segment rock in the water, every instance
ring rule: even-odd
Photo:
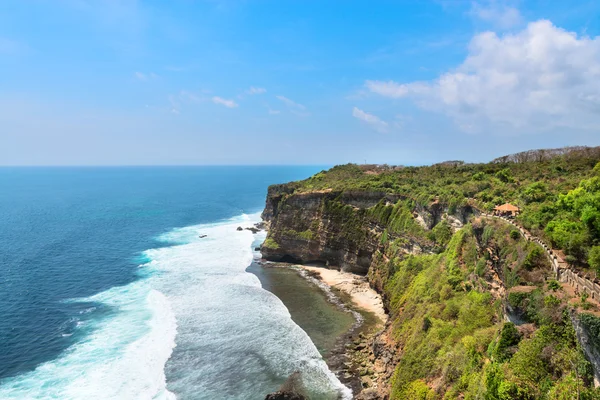
[[[259,229],[258,229],[254,227],[249,227],[245,228],[245,229],[250,231],[255,234],[255,233],[259,232]]]
[[[279,391],[278,392],[272,393],[267,395],[265,399],[266,400],[305,400],[307,399],[303,396],[295,393]]]
[[[237,231],[243,231],[243,229],[240,225],[238,228],[237,226]]]
[[[265,398],[265,400],[309,400],[302,393],[304,391],[300,372],[296,371],[290,375],[290,376],[277,392],[269,394]]]

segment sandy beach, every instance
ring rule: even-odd
[[[387,316],[384,310],[382,301],[380,295],[370,287],[365,277],[356,274],[320,267],[302,265],[298,265],[299,268],[319,274],[323,282],[329,286],[334,287],[348,294],[356,306],[373,313],[384,323],[387,321]]]

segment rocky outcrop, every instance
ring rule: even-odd
[[[269,188],[266,206],[262,216],[269,227],[269,233],[261,250],[263,257],[268,260],[304,263],[320,263],[333,266],[351,272],[366,274],[371,263],[371,259],[379,244],[378,240],[382,230],[368,224],[363,224],[364,220],[360,211],[374,206],[382,200],[394,204],[402,196],[376,192],[342,192],[326,191],[302,193],[292,193],[286,185],[276,185]]]
[[[455,229],[459,229],[474,215],[478,215],[480,211],[469,205],[465,205],[461,207],[456,207],[452,208],[445,204],[436,201],[426,207],[421,205],[416,205],[413,215],[418,222],[426,229],[431,229],[436,225],[443,220],[447,220]]]
[[[265,400],[307,400],[307,397],[303,394],[304,390],[303,386],[300,372],[297,371],[290,375],[290,376],[278,391],[273,393],[268,394],[265,398]]]
[[[594,373],[594,383],[595,387],[600,387],[600,350],[597,345],[595,345],[591,334],[581,321],[579,316],[574,310],[570,310],[569,315],[577,336],[577,338],[588,360],[592,365]]]
[[[367,210],[379,204],[393,205],[402,200],[407,200],[406,196],[375,191],[336,191],[332,190],[294,193],[295,185],[293,183],[286,185],[274,185],[269,188],[265,209],[262,216],[270,231],[260,251],[266,260],[303,263],[320,263],[354,273],[367,274],[374,254],[380,246],[380,238],[386,227],[381,225],[367,217]],[[417,205],[413,211],[414,218],[426,229],[430,229],[443,220],[447,220],[456,229],[466,223],[475,210],[469,206],[454,208],[451,216],[448,206],[435,201],[428,207]],[[406,241],[406,253],[419,253],[430,250],[420,243],[407,236]]]

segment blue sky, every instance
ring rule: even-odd
[[[63,0],[5,0],[0,3],[0,165],[296,164],[379,163],[419,165],[451,159],[482,161],[520,150],[571,145],[600,145],[600,4],[596,1],[414,1],[211,0],[203,1]]]

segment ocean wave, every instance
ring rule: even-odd
[[[256,237],[249,230],[237,231],[238,226],[249,227],[261,217],[256,213],[218,222],[174,229],[160,236],[158,240],[171,246],[148,250],[141,256],[145,263],[140,266],[140,279],[128,285],[113,288],[90,297],[73,301],[98,304],[111,311],[96,317],[91,308],[82,338],[56,359],[38,366],[35,370],[3,381],[0,386],[0,399],[172,399],[176,397],[200,399],[263,399],[266,393],[273,391],[293,372],[300,371],[306,386],[315,398],[351,398],[351,391],[343,386],[327,366],[307,334],[293,322],[287,309],[277,297],[262,288],[257,277],[245,271],[253,258],[252,244]]]
[[[150,280],[141,280],[125,286],[117,287],[88,298],[73,301],[96,302],[114,307],[117,311],[105,319],[87,321],[91,329],[81,340],[69,348],[57,359],[40,365],[33,371],[4,380],[0,386],[0,399],[175,399],[174,395],[167,390],[164,366],[175,345],[176,321],[168,300],[164,294],[152,288]],[[80,328],[84,323],[78,320],[75,327]]]

